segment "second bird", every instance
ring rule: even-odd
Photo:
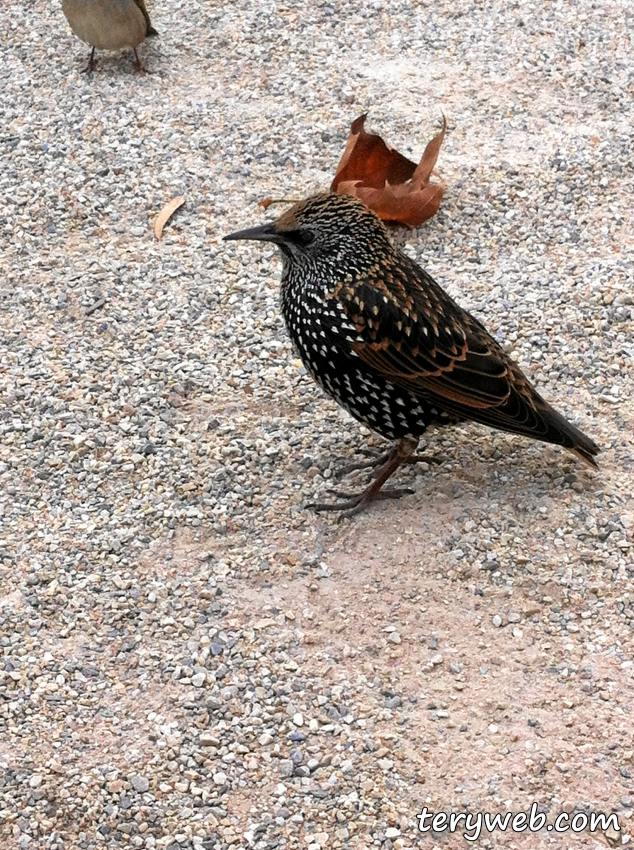
[[[282,312],[290,335],[307,369],[321,386],[356,419],[395,444],[382,459],[376,477],[362,493],[340,495],[342,501],[314,506],[319,510],[342,510],[346,516],[359,512],[374,500],[402,495],[403,490],[380,489],[394,471],[413,456],[420,437],[431,424],[445,425],[468,420],[565,447],[593,466],[600,447],[547,403],[479,321],[459,306],[422,268],[392,244],[384,224],[360,201],[348,195],[323,194],[298,203],[275,221],[224,237],[275,243],[282,252],[283,264],[281,291]]]
[[[143,71],[136,49],[147,37],[157,35],[156,30],[152,26],[144,0],[62,0],[62,8],[72,30],[84,42],[92,46],[92,50],[86,71],[92,71],[95,66],[95,49],[106,50],[118,50],[128,47],[134,51],[137,71]]]

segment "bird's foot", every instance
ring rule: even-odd
[[[335,470],[334,474],[336,478],[342,478],[350,473],[354,471],[366,469],[373,469],[386,463],[390,456],[390,452],[386,452],[379,454],[375,454],[372,450],[364,449],[360,449],[361,453],[371,458],[365,461],[359,461],[347,464]]]
[[[97,60],[95,58],[95,48],[93,47],[89,58],[88,65],[83,69],[82,69],[81,73],[91,74],[94,70],[97,64]]]
[[[410,488],[387,488],[375,491],[372,486],[359,493],[350,493],[333,489],[329,491],[341,501],[329,503],[311,503],[306,506],[318,512],[341,511],[339,519],[350,517],[363,511],[373,502],[389,499],[397,499],[407,495],[411,495],[416,492]]]
[[[135,72],[143,75],[147,75],[151,73],[148,69],[143,66],[137,52],[136,48],[132,48],[135,56]]]
[[[370,460],[351,463],[337,469],[334,474],[336,478],[341,478],[354,471],[368,469],[376,469],[381,467],[389,460],[391,453],[385,452],[372,458]],[[442,463],[442,458],[434,456],[422,454],[414,454],[403,461],[404,464],[425,463],[437,464]],[[369,450],[360,450],[365,454],[370,454]]]
[[[378,459],[381,464],[370,484],[360,493],[349,494],[336,491],[332,491],[341,501],[333,503],[315,503],[309,506],[318,511],[341,511],[341,517],[350,517],[362,511],[373,502],[385,499],[394,499],[415,492],[408,488],[388,488],[384,490],[382,488],[391,475],[410,457],[414,454],[418,444],[418,439],[413,437],[405,437],[397,440],[390,452],[384,457]]]

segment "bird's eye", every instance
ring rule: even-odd
[[[284,235],[286,240],[304,248],[313,242],[315,237],[313,232],[309,230],[296,229],[291,231],[287,231]]]

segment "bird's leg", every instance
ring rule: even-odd
[[[137,52],[136,48],[133,48],[133,50],[136,62],[135,67],[135,72],[143,74],[148,74],[149,72],[142,64]]]
[[[95,53],[95,48],[93,45],[89,59],[88,65],[82,70],[82,73],[92,73],[96,66]]]
[[[351,463],[339,468],[335,472],[335,477],[340,478],[356,470],[373,469],[379,468],[385,464],[391,456],[391,452],[389,451],[377,455],[366,461],[362,461]],[[435,456],[421,454],[413,454],[402,462],[405,464],[412,464],[425,462],[430,463],[441,463],[443,459]],[[374,454],[371,450],[362,449],[361,451],[366,454]]]
[[[374,501],[397,498],[415,492],[408,488],[389,488],[385,490],[381,489],[391,475],[414,454],[418,444],[418,438],[405,437],[398,440],[388,455],[373,481],[361,493],[344,493],[336,491],[330,491],[343,501],[331,503],[313,503],[307,506],[317,511],[341,511],[341,517],[348,517],[360,512]]]

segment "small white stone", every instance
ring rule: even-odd
[[[219,741],[210,731],[201,733],[199,741],[201,746],[219,746]]]

